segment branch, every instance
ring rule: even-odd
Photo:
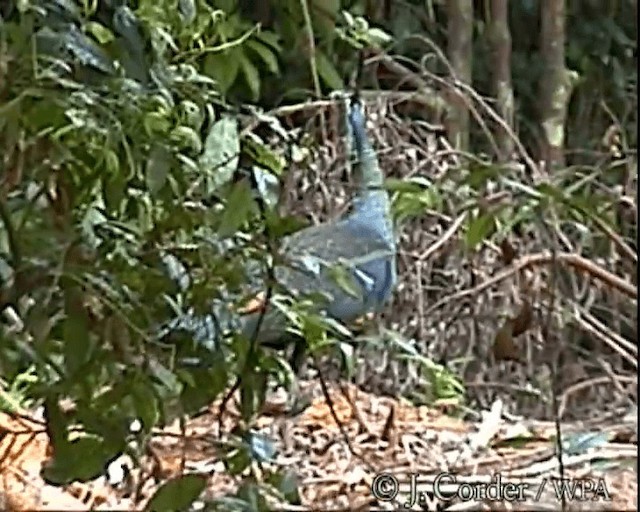
[[[577,254],[571,253],[558,253],[554,255],[550,253],[539,253],[524,256],[514,262],[512,266],[476,286],[445,297],[438,301],[425,312],[427,316],[434,311],[452,301],[477,294],[490,287],[529,267],[547,265],[555,261],[568,265],[593,277],[602,281],[607,285],[614,288],[633,299],[637,301],[637,286],[613,274],[591,261]]]

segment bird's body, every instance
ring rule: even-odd
[[[390,203],[387,191],[383,189],[383,175],[379,168],[377,157],[366,134],[365,121],[361,105],[354,102],[348,114],[348,122],[357,159],[357,191],[351,212],[340,220],[311,227],[298,231],[283,241],[282,249],[290,265],[275,268],[276,280],[288,290],[299,293],[321,292],[329,298],[324,308],[328,316],[347,324],[369,313],[379,311],[388,300],[396,283],[395,240],[390,213]],[[285,318],[272,308],[265,314],[256,339],[262,343],[273,344],[284,334]],[[358,293],[349,292],[333,278],[330,269],[336,265],[344,265]],[[254,336],[259,314],[254,313],[245,319],[243,331],[248,336]]]

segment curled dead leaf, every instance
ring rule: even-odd
[[[386,441],[389,441],[395,425],[395,406],[392,404],[388,415],[381,433],[380,438]]]
[[[529,330],[532,324],[533,316],[533,310],[532,306],[529,301],[525,299],[516,317],[512,321],[513,328],[512,329],[512,336],[516,337],[520,335]]]
[[[522,363],[524,362],[519,350],[513,339],[513,320],[508,318],[496,334],[493,346],[493,354],[496,360],[511,361]]]
[[[517,252],[516,250],[507,238],[502,240],[500,245],[501,253],[501,260],[505,265],[509,265],[517,256]]]

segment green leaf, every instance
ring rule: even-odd
[[[266,223],[268,227],[270,236],[277,238],[281,238],[289,235],[309,225],[309,222],[299,217],[293,216],[281,216],[276,213],[275,210],[267,210],[265,213]]]
[[[242,418],[248,425],[254,420],[256,414],[265,401],[267,384],[267,376],[266,372],[257,370],[249,372],[243,375],[240,387],[240,410]],[[254,359],[248,363],[250,368],[255,368],[258,363],[258,359],[257,354],[253,353]],[[247,446],[247,451],[250,457],[251,454]]]
[[[342,11],[342,14],[348,26],[353,26],[355,21],[353,16],[347,11]]]
[[[166,482],[159,488],[148,503],[145,509],[148,512],[163,512],[171,510],[181,510],[188,509],[204,490],[207,480],[206,476],[202,475],[191,474],[177,477]]]
[[[108,148],[104,148],[104,155],[103,153],[104,158],[105,166],[108,173],[113,176],[117,176],[120,168],[120,163],[117,154],[112,150]]]
[[[435,187],[409,182],[390,185],[399,191],[394,197],[392,203],[392,211],[396,222],[401,223],[408,219],[422,215],[427,209],[437,209],[442,202],[440,191]],[[385,187],[387,186],[385,181]]]
[[[295,505],[301,504],[301,498],[299,492],[299,484],[297,474],[292,470],[278,471],[267,476],[267,480],[270,484],[279,490],[288,503]]]
[[[73,374],[83,365],[89,360],[93,347],[89,333],[89,320],[86,312],[82,304],[82,298],[79,291],[74,287],[65,290],[65,299],[66,305],[65,309],[66,317],[64,321],[64,342],[65,364],[69,374]]]
[[[89,21],[85,26],[86,30],[92,34],[100,44],[105,44],[111,42],[114,38],[113,32],[106,27],[99,23],[93,21]]]
[[[158,422],[160,415],[157,400],[150,383],[138,379],[130,384],[130,392],[133,400],[135,411],[141,422],[145,430],[148,431]]]
[[[469,171],[462,183],[467,184],[475,190],[482,188],[486,185],[487,181],[497,179],[504,173],[503,169],[498,165],[474,164],[470,166]]]
[[[171,394],[178,394],[182,389],[182,385],[175,374],[157,361],[158,360],[150,361],[149,368],[150,373],[161,386]]]
[[[407,179],[387,178],[384,183],[385,189],[391,192],[420,193],[433,185],[428,179],[421,177],[412,177],[414,178]]]
[[[252,93],[252,100],[257,101],[260,96],[260,89],[261,85],[260,76],[258,71],[254,64],[248,59],[244,53],[242,53],[240,62],[242,71],[246,82],[250,89]]]
[[[114,175],[103,175],[102,186],[103,199],[107,210],[114,211],[118,210],[121,206],[126,197],[127,181],[124,172],[119,172]],[[92,225],[99,225],[107,220],[96,208],[91,208],[87,213],[83,226],[89,228],[89,222]],[[93,235],[93,229],[89,232]],[[96,237],[96,242],[98,241]]]
[[[241,50],[234,48],[218,54],[210,54],[205,58],[204,67],[204,71],[207,75],[212,77],[217,83],[221,92],[225,94],[236,80],[240,69],[240,62]]]
[[[545,196],[541,192],[521,182],[505,178],[501,181],[509,187],[514,189],[522,193],[528,197],[532,199],[539,200]]]
[[[392,37],[387,33],[383,30],[378,28],[370,28],[368,31],[367,36],[369,40],[373,45],[377,46],[381,46],[392,41]]]
[[[218,232],[221,237],[225,238],[235,234],[248,219],[255,206],[252,191],[246,180],[242,180],[234,185],[229,196],[218,227]]]
[[[316,62],[319,76],[330,89],[337,90],[344,90],[344,83],[338,72],[333,64],[322,51],[316,51]]]
[[[479,244],[483,242],[495,228],[495,216],[494,212],[488,212],[476,216],[476,217],[471,220],[468,226],[465,237],[465,242],[468,248],[472,250],[476,248]]]
[[[333,318],[329,317],[323,317],[322,319],[325,327],[342,336],[346,338],[352,338],[353,336],[350,330],[343,324],[337,320]]]
[[[212,365],[211,367],[190,369],[188,372],[178,372],[184,384],[184,388],[181,395],[180,400],[186,414],[194,413],[203,407],[213,402],[224,390],[227,384],[227,368],[221,358],[211,363],[206,358],[206,353],[197,359],[201,359]],[[187,382],[187,373],[192,382]]]
[[[250,40],[245,43],[248,48],[258,55],[265,64],[270,72],[274,74],[279,74],[280,71],[277,57],[275,53],[268,47],[256,40]]]
[[[286,164],[285,160],[266,145],[259,140],[254,136],[248,136],[243,139],[244,145],[244,149],[254,161],[262,167],[268,170],[277,176],[281,176]]]
[[[202,142],[198,133],[191,127],[182,125],[175,128],[171,133],[172,140],[182,149],[190,149],[196,153],[200,153],[202,150]]]
[[[524,448],[528,445],[533,441],[537,441],[535,437],[531,435],[520,435],[505,439],[500,439],[491,445],[494,448],[505,448],[520,449]]]
[[[237,492],[238,497],[246,501],[248,507],[243,510],[254,512],[266,512],[272,510],[269,506],[261,492],[261,488],[253,482],[249,480],[245,480],[240,486]]]
[[[320,40],[324,40],[331,39],[336,28],[336,22],[340,8],[341,0],[311,0],[312,4],[310,9],[311,13],[311,19],[315,35]]]
[[[105,442],[101,437],[83,434],[83,437],[69,442],[65,440],[58,444],[54,450],[54,456],[50,464],[43,468],[42,475],[47,482],[53,485],[65,485],[75,481],[90,481],[103,474],[105,467],[117,454],[120,449]]]
[[[342,353],[344,366],[346,371],[347,378],[351,378],[354,374],[355,365],[354,350],[353,346],[349,343],[341,342],[339,345],[341,353]]]
[[[184,124],[196,130],[200,130],[203,124],[204,120],[204,115],[199,106],[194,102],[189,100],[185,100],[180,103],[180,110],[181,118]]]
[[[351,269],[347,268],[344,265],[338,264],[330,267],[329,270],[329,274],[339,287],[348,294],[354,298],[358,299],[362,298],[362,293],[352,273]]]
[[[207,178],[206,194],[211,194],[231,179],[238,166],[240,149],[237,119],[226,116],[212,125],[204,144],[204,150],[199,159],[200,166]]]
[[[156,135],[162,136],[168,132],[171,127],[171,123],[166,114],[159,112],[148,112],[143,119],[143,125],[148,136],[153,137],[158,136]]]
[[[146,168],[146,185],[151,194],[155,194],[161,190],[167,182],[167,178],[171,162],[171,154],[165,145],[157,143],[151,149]]]
[[[322,16],[328,17],[335,18],[339,11],[341,2],[340,0],[313,0],[314,10],[318,9],[318,10],[322,9]]]
[[[255,34],[256,38],[272,48],[275,52],[282,53],[282,47],[280,41],[281,36],[274,32],[263,30]]]
[[[224,459],[224,464],[226,468],[230,475],[239,475],[248,468],[251,463],[251,458],[249,452],[244,446],[239,449],[232,451],[229,456]]]
[[[241,512],[255,512],[259,510],[251,504],[247,503],[245,499],[238,498],[231,496],[222,496],[215,499],[214,502],[220,510],[228,511]]]

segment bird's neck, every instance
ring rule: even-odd
[[[391,220],[390,209],[390,202],[387,192],[383,190],[364,190],[359,192],[354,199],[349,221],[354,226],[360,226],[370,231],[375,231],[380,238],[391,243],[395,239]]]
[[[387,191],[383,187],[383,175],[379,167],[377,156],[367,136],[364,124],[354,123],[352,126],[353,148],[357,158],[354,170],[354,176],[357,187],[357,192],[353,202],[350,218],[352,225],[358,225],[369,230],[375,230],[384,240],[393,241],[394,237],[392,224],[390,218],[390,203]]]
[[[381,189],[383,182],[383,175],[379,167],[376,153],[367,137],[364,125],[356,125],[353,129],[353,139],[354,147],[357,158],[355,178],[359,188],[362,191],[376,188]]]
[[[353,203],[351,216],[353,223],[365,225],[374,230],[385,240],[394,240],[390,211],[390,200],[387,192],[383,187],[383,176],[378,166],[377,157],[370,146],[360,157],[356,170],[357,191]]]

